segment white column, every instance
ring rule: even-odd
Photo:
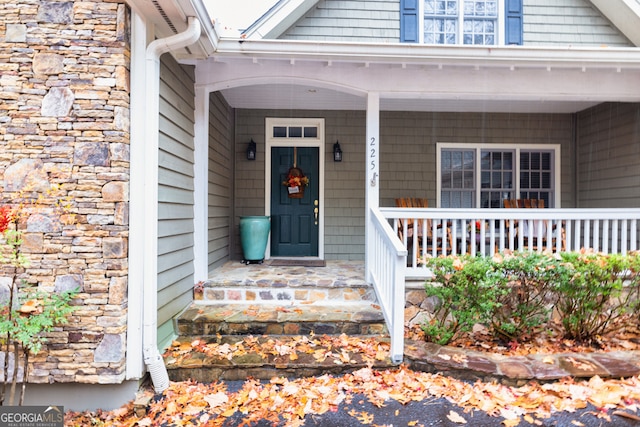
[[[208,160],[208,126],[209,104],[209,93],[206,89],[199,87],[196,81],[195,108],[195,144],[194,185],[194,277],[196,282],[208,279]]]
[[[366,123],[366,146],[365,150],[366,162],[365,205],[365,280],[370,283],[372,282],[369,271],[369,266],[372,259],[371,249],[372,245],[371,239],[373,235],[371,229],[372,220],[370,209],[379,207],[379,164],[380,160],[379,139],[380,105],[379,107],[379,93],[369,92],[367,100]]]

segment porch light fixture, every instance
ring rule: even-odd
[[[342,160],[342,151],[340,147],[340,145],[338,141],[337,140],[333,147],[333,153],[334,161],[337,162],[341,162]]]
[[[256,143],[255,143],[252,138],[248,145],[246,152],[247,160],[256,160]]]

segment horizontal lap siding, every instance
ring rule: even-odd
[[[231,242],[230,236],[231,226],[232,182],[233,164],[232,147],[234,131],[233,109],[228,105],[220,93],[212,93],[210,97],[209,110],[209,156],[208,179],[208,270],[210,271],[221,265],[230,258]]]
[[[532,114],[516,114],[390,112],[381,114],[380,135],[381,152],[380,171],[380,197],[382,206],[394,206],[396,197],[414,197],[427,198],[431,207],[436,207],[437,196],[436,171],[436,142],[456,143],[499,144],[508,144],[512,146],[523,144],[560,144],[561,148],[561,179],[561,199],[562,207],[571,207],[573,203],[571,180],[573,168],[572,163],[572,127],[570,115]]]
[[[561,144],[562,205],[571,207],[574,202],[572,192],[573,163],[572,146],[572,115],[392,112],[382,112],[380,128],[380,194],[382,206],[393,206],[395,197],[426,197],[435,208],[436,194],[436,142],[526,144]],[[234,240],[239,241],[238,224],[240,215],[262,215],[264,211],[264,138],[265,117],[325,117],[325,255],[327,259],[364,259],[365,173],[365,113],[361,111],[300,111],[238,110],[237,121],[236,156],[237,177],[235,185],[236,213],[234,220]],[[258,160],[250,163],[243,158],[247,143],[252,136],[258,143]],[[332,147],[336,140],[340,141],[344,156],[342,163],[333,162]],[[242,257],[239,247],[234,253],[235,260]]]
[[[598,46],[602,45],[613,46],[632,46],[631,42],[610,23],[598,10],[594,8],[588,0],[523,0],[523,7],[524,14],[523,21],[523,30],[524,44],[529,46],[538,45],[579,45]]]
[[[400,0],[349,1],[345,0],[320,0],[318,4],[286,31],[280,38],[284,39],[397,43],[400,39]],[[523,35],[524,45],[595,46],[634,46],[631,42],[605,17],[587,0],[523,0]]]
[[[592,208],[617,207],[640,207],[640,104],[607,103],[578,113],[578,187],[579,207]]]
[[[400,32],[399,22],[400,16],[399,10],[400,6],[400,0],[379,0],[357,1],[333,0],[322,0],[279,38],[284,39],[313,40],[333,41],[340,40],[346,41],[395,43],[399,42]]]
[[[158,341],[162,347],[173,337],[172,319],[191,302],[194,280],[193,253],[194,156],[194,67],[178,65],[169,55],[164,55],[161,62],[160,79],[160,93],[159,182],[158,195],[159,199],[158,250]]]

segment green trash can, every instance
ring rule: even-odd
[[[240,218],[240,232],[241,244],[244,256],[242,262],[246,264],[255,263],[263,263],[270,230],[270,216],[244,216]]]

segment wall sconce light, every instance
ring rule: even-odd
[[[248,145],[246,152],[247,160],[256,160],[256,143],[255,143],[252,138],[250,142]]]
[[[340,145],[338,141],[337,140],[333,147],[333,151],[334,161],[337,162],[341,162],[342,160],[342,151],[340,147]]]

